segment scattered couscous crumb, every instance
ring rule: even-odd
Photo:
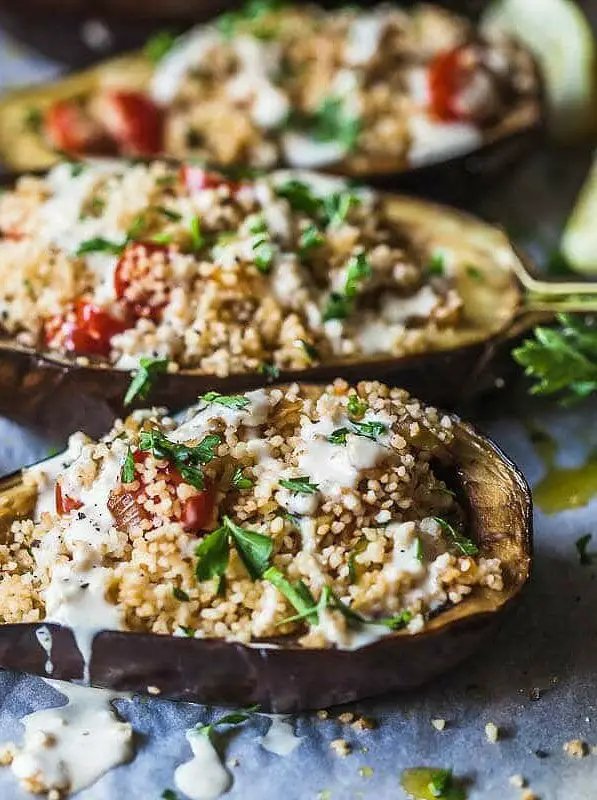
[[[162,690],[157,687],[158,686],[150,685],[152,686],[147,686],[147,690],[148,694],[153,695],[160,695]]]
[[[349,742],[341,738],[330,741],[330,747],[335,753],[338,757],[343,758],[347,757],[352,751],[352,747]]]
[[[441,718],[435,718],[437,719],[432,719],[431,722],[432,726],[438,731],[443,731],[446,727],[446,720]]]
[[[523,793],[521,797],[521,800],[540,800],[539,796],[529,789],[526,789]]]
[[[369,766],[363,766],[358,769],[358,772],[360,776],[365,778],[369,778],[373,776],[374,772],[373,768]]]
[[[485,726],[485,733],[487,741],[491,743],[495,743],[498,741],[500,733],[498,726],[492,722],[488,722]]]
[[[518,774],[514,774],[508,779],[511,785],[517,788],[524,788],[526,784],[526,780],[522,775]]]
[[[354,713],[350,712],[344,712],[338,716],[338,721],[342,724],[348,724],[352,723],[355,717]]]
[[[0,748],[0,766],[7,766],[11,764],[14,758],[15,752],[15,747],[14,743],[7,743]]]
[[[376,722],[370,718],[366,717],[358,717],[352,724],[352,728],[358,731],[371,730],[376,727]]]
[[[47,800],[61,800],[61,792],[57,789],[52,789],[48,792],[47,796]]]
[[[227,762],[229,767],[234,768],[239,766],[240,762],[238,758],[232,758]]]
[[[563,745],[563,749],[569,757],[576,758],[582,758],[588,755],[588,747],[586,743],[579,739],[574,739],[567,742]]]
[[[329,712],[325,709],[317,711],[317,715],[318,719],[323,720],[325,720],[329,718]]]

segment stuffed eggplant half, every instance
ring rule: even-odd
[[[260,4],[243,12],[224,15],[215,23],[195,28],[175,42],[161,36],[147,49],[157,63],[140,54],[114,61],[56,83],[11,94],[0,104],[0,155],[15,169],[43,168],[56,160],[56,153],[193,156],[221,166],[240,165],[324,169],[351,176],[388,176],[474,152],[496,157],[502,142],[506,153],[542,125],[542,87],[533,57],[520,43],[501,34],[491,40],[481,35],[473,23],[444,9],[424,4],[405,11],[386,4],[365,11],[356,8],[328,11],[309,5]]]
[[[494,445],[456,418],[425,406],[404,391],[376,382],[361,382],[355,389],[339,379],[326,388],[295,384],[235,395],[209,392],[178,422],[154,411],[136,411],[97,443],[75,433],[66,452],[6,482],[0,506],[4,537],[0,552],[0,665],[71,679],[82,675],[97,684],[184,697],[210,703],[260,703],[263,708],[284,711],[323,706],[421,683],[467,656],[515,599],[529,576],[531,553],[531,501],[524,478]]]
[[[184,408],[202,391],[261,386],[265,376],[327,380],[339,376],[360,378],[365,361],[370,376],[404,375],[406,387],[453,400],[490,340],[510,328],[520,306],[520,290],[512,267],[519,262],[503,232],[458,212],[413,199],[352,188],[339,179],[294,171],[236,182],[192,164],[181,166],[158,162],[133,164],[110,161],[99,163],[62,163],[43,178],[25,177],[0,197],[0,314],[5,337],[0,343],[1,386],[12,402],[19,386],[26,404],[41,399],[62,380],[121,404],[131,369],[163,370],[153,400]]]

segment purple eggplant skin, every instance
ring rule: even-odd
[[[484,644],[518,601],[532,571],[532,503],[530,490],[522,474],[494,443],[454,416],[455,441],[442,459],[442,476],[455,491],[465,511],[466,534],[478,544],[482,556],[502,559],[505,586],[502,591],[479,590],[458,605],[448,608],[431,618],[422,633],[395,632],[357,650],[301,649],[291,637],[247,646],[215,639],[201,640],[142,633],[103,631],[94,640],[90,669],[91,685],[125,691],[159,693],[164,697],[208,704],[238,706],[258,704],[264,712],[287,713],[327,707],[381,694],[418,687],[461,662]],[[36,624],[0,625],[0,667],[44,676],[47,657],[35,637]],[[22,472],[0,481],[0,532],[6,534],[12,521],[31,512],[36,492],[23,483]],[[53,639],[51,677],[68,681],[82,678],[83,662],[70,630],[48,623]]]

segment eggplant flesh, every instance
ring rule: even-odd
[[[406,163],[403,155],[360,153],[348,154],[343,160],[321,167],[327,171],[348,177],[372,181],[384,186],[442,197],[455,196],[462,182],[482,176],[492,177],[501,172],[524,153],[538,145],[545,129],[546,107],[542,77],[535,62],[532,78],[535,91],[505,110],[499,119],[483,130],[483,142],[473,149],[453,155],[432,157],[415,166]],[[45,140],[40,130],[28,130],[25,121],[32,108],[43,113],[58,100],[84,98],[103,88],[114,87],[127,90],[142,91],[148,88],[155,67],[142,53],[134,52],[104,62],[56,81],[10,92],[0,99],[0,158],[9,168],[17,170],[43,169],[56,162],[59,156]]]
[[[491,388],[511,363],[499,346],[520,332],[520,316],[523,303],[523,291],[514,271],[523,259],[513,248],[501,229],[455,209],[407,196],[388,194],[381,197],[388,217],[406,231],[422,252],[447,251],[455,254],[453,271],[464,306],[463,323],[436,341],[436,350],[404,356],[381,355],[344,360],[334,359],[304,370],[282,371],[276,382],[290,383],[294,381],[324,383],[339,377],[355,383],[365,377],[404,387],[426,401],[442,405],[454,405]],[[0,342],[0,413],[28,419],[61,388],[104,399],[117,413],[123,410],[123,398],[130,381],[130,372],[112,367],[105,361],[82,360],[53,352],[41,352],[22,345],[12,338],[2,338]],[[149,400],[157,405],[165,405],[176,410],[191,404],[199,394],[212,390],[233,393],[263,386],[267,379],[260,373],[238,373],[223,377],[191,369],[157,376]],[[531,319],[526,315],[524,326],[531,325]]]
[[[356,650],[302,648],[290,637],[244,645],[216,639],[192,639],[143,633],[103,631],[95,637],[89,666],[90,684],[122,691],[159,693],[164,697],[204,703],[236,706],[258,704],[264,712],[287,713],[319,708],[419,686],[465,659],[486,640],[518,600],[530,576],[532,557],[532,502],[529,488],[522,474],[494,443],[457,418],[453,416],[455,438],[442,462],[442,476],[454,490],[466,514],[466,535],[478,544],[481,556],[501,559],[504,582],[503,590],[478,589],[458,605],[447,608],[428,621],[423,631],[414,635],[400,630]],[[45,676],[48,656],[35,637],[41,624],[0,624],[0,667]],[[6,539],[13,521],[31,515],[37,499],[37,490],[21,471],[0,482],[0,534]],[[53,679],[78,680],[84,675],[83,660],[70,629],[48,623],[52,638]]]

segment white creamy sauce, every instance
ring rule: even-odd
[[[378,51],[388,24],[388,11],[384,8],[376,12],[359,14],[351,25],[345,51],[345,61],[352,66],[361,66],[369,64]]]
[[[319,492],[310,494],[295,492],[286,488],[282,488],[277,492],[276,497],[277,502],[290,513],[301,516],[315,514],[319,504],[320,496]]]
[[[40,464],[27,470],[27,477],[34,480],[38,488],[38,492],[34,518],[37,522],[43,513],[55,514],[55,482],[58,475],[66,468],[77,459],[87,438],[83,433],[75,433],[69,437],[67,450],[51,458],[44,461]]]
[[[214,402],[208,403],[195,412],[193,416],[176,429],[170,436],[173,441],[180,442],[203,438],[210,429],[214,421],[223,420],[227,426],[237,428],[240,424],[249,427],[256,427],[266,422],[269,408],[268,394],[261,389],[243,394],[250,402],[243,408],[230,407]]]
[[[51,681],[51,685],[67,697],[68,703],[63,706],[35,712],[23,718],[25,729],[24,740],[11,765],[12,771],[21,780],[37,778],[48,788],[75,793],[91,785],[109,770],[129,760],[133,754],[133,734],[130,724],[118,720],[110,704],[113,695],[104,690],[79,687],[75,685]]]
[[[50,630],[47,626],[43,625],[36,629],[35,634],[38,642],[46,654],[47,658],[44,667],[47,674],[51,675],[54,669],[54,666],[52,660],[52,651],[53,643],[52,634]]]
[[[467,122],[443,122],[435,121],[422,114],[410,116],[409,122],[412,139],[409,155],[409,161],[412,166],[418,166],[448,159],[473,150],[482,145],[483,141],[482,135],[478,128]]]
[[[151,96],[158,104],[169,105],[175,98],[181,84],[189,71],[195,67],[199,67],[205,60],[211,49],[221,43],[221,36],[214,28],[200,27],[189,32],[178,40],[176,44],[157,65],[153,74],[150,89]]]
[[[304,737],[297,737],[294,732],[292,725],[284,715],[266,714],[271,723],[266,735],[257,739],[257,740],[264,749],[276,755],[284,757],[292,753],[301,743]]]
[[[303,269],[298,260],[295,254],[282,254],[275,262],[270,274],[271,286],[272,291],[275,297],[281,305],[288,308],[296,307],[298,302],[303,299],[306,292],[304,288],[305,284],[305,280],[303,276]]]
[[[394,541],[391,560],[389,564],[384,565],[383,572],[388,581],[391,585],[396,586],[405,575],[419,577],[425,576],[425,566],[417,557],[417,539],[415,535],[416,527],[414,521],[405,523],[391,523],[386,526],[386,533],[391,535]]]
[[[259,127],[267,130],[278,127],[287,117],[290,107],[288,97],[273,83],[272,78],[279,69],[281,52],[279,45],[274,42],[265,43],[254,37],[241,35],[234,38],[233,42],[234,50],[238,58],[240,67],[239,73],[227,83],[227,91],[230,98],[235,101],[248,101],[251,105],[251,117]]]
[[[108,568],[99,566],[88,560],[55,564],[50,584],[43,594],[46,607],[46,620],[67,626],[72,630],[78,648],[83,658],[84,666],[83,680],[88,682],[93,640],[98,632],[105,630],[124,630],[123,618],[121,609],[106,599],[107,582],[110,572]]]
[[[418,107],[425,108],[429,106],[431,97],[429,86],[429,76],[427,68],[423,67],[414,67],[407,72],[405,77],[407,88],[411,98]]]
[[[348,146],[340,141],[321,141],[297,132],[289,132],[282,135],[282,147],[286,161],[293,167],[306,168],[316,168],[336,163],[342,161],[349,152]]]
[[[224,766],[209,736],[205,735],[193,727],[185,733],[193,754],[193,759],[177,767],[174,774],[174,782],[177,789],[192,800],[214,800],[226,792],[232,784],[232,778]]]
[[[380,310],[381,316],[390,323],[397,324],[401,324],[406,323],[409,319],[418,318],[427,319],[437,304],[439,298],[430,286],[425,285],[414,294],[408,297],[400,297],[392,295],[383,297]]]
[[[365,317],[361,324],[354,334],[355,339],[361,352],[365,354],[372,354],[392,352],[394,345],[404,332],[404,325],[390,325],[377,317],[371,318]]]

